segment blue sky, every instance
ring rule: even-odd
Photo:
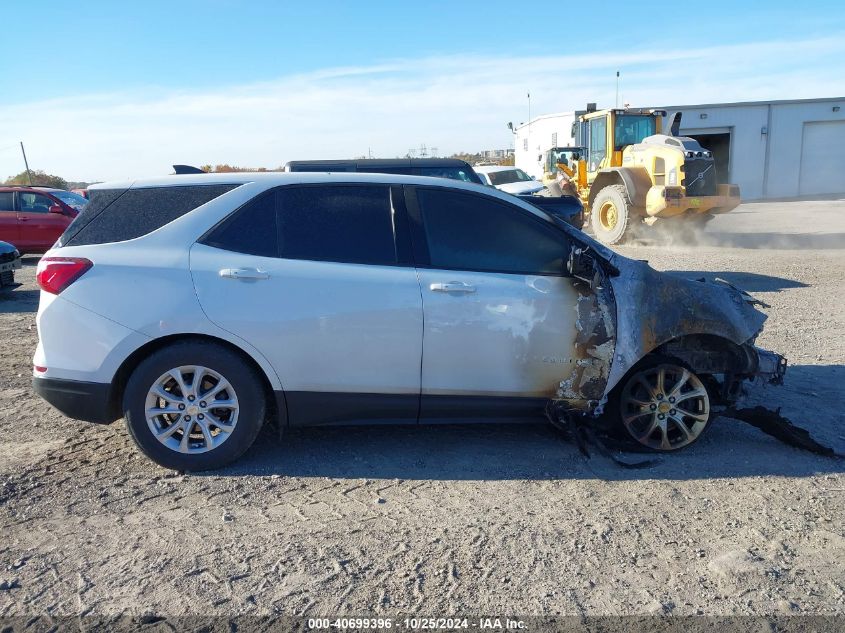
[[[533,114],[576,109],[589,100],[612,106],[615,70],[621,69],[623,98],[634,105],[843,96],[845,87],[845,9],[836,2],[684,3],[657,10],[643,3],[411,2],[241,2],[210,0],[203,2],[77,3],[28,1],[3,4],[3,23],[31,26],[5,30],[0,42],[0,76],[16,78],[0,100],[0,178],[21,171],[12,145],[23,139],[33,166],[74,179],[106,179],[162,174],[173,161],[274,166],[295,158],[346,157],[368,153],[394,157],[423,142],[447,152],[509,146],[511,139],[504,122],[526,120],[529,89]]]

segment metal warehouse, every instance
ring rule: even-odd
[[[680,134],[694,138],[714,154],[719,182],[727,182],[739,185],[744,200],[793,197],[845,193],[845,109],[845,97],[796,100],[667,106],[659,106],[666,110],[683,112]],[[543,168],[542,154],[552,147],[575,145],[572,125],[579,112],[561,112],[537,117],[514,128],[516,166],[541,179]]]

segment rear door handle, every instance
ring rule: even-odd
[[[242,268],[224,268],[219,271],[219,275],[224,278],[258,280],[267,279],[271,276],[265,271],[256,269]]]
[[[436,292],[459,293],[472,293],[476,292],[476,288],[472,285],[461,282],[456,282],[440,283],[434,283],[430,284],[430,290]]]

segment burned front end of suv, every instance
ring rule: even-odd
[[[578,250],[569,263],[570,273],[580,280],[581,295],[576,323],[578,356],[569,375],[563,376],[557,392],[556,403],[581,414],[597,416],[603,412],[614,393],[640,367],[657,359],[670,359],[703,378],[712,404],[731,404],[743,393],[743,387],[753,382],[782,383],[787,363],[783,356],[756,346],[756,340],[767,317],[758,307],[765,304],[723,280],[687,279],[675,274],[656,271],[645,262],[625,258],[602,247],[592,245]]]

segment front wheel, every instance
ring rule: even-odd
[[[646,362],[632,370],[623,380],[620,387],[614,391],[608,412],[626,434],[645,448],[655,451],[668,452],[681,449],[697,441],[709,426],[711,415],[710,398],[704,383],[694,372],[671,359]]]
[[[199,341],[185,341],[158,350],[142,361],[130,376],[124,393],[123,407],[128,430],[142,452],[159,465],[176,470],[195,471],[216,469],[236,460],[252,445],[262,426],[266,407],[265,395],[255,370],[238,354],[217,344]]]

